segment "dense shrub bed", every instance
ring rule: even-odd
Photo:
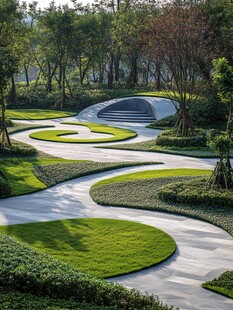
[[[156,144],[160,146],[166,146],[185,147],[205,147],[207,143],[207,139],[205,133],[200,131],[194,136],[184,136],[186,137],[178,136],[174,135],[172,130],[167,130],[159,134],[156,140]]]
[[[227,296],[233,298],[233,271],[227,271],[225,272],[217,278],[213,279],[212,281],[206,282],[202,284],[203,287],[214,291]]]
[[[207,183],[206,185],[207,179],[205,178],[190,181],[182,182],[175,183],[161,187],[158,191],[158,197],[163,200],[181,203],[185,203],[193,205],[212,206],[233,207],[233,190],[219,189],[212,189],[208,188]]]
[[[0,197],[4,197],[10,195],[11,191],[10,185],[9,184],[5,178],[2,174],[0,170]]]
[[[83,176],[100,172],[127,167],[143,165],[160,164],[156,162],[112,162],[107,163],[97,162],[75,162],[71,163],[63,163],[47,165],[39,165],[34,167],[33,170],[34,173],[39,180],[49,187],[57,184],[64,181]]]
[[[24,292],[29,292],[36,295],[47,296],[66,299],[72,298],[77,301],[91,303],[102,306],[115,306],[119,308],[136,309],[159,309],[163,310],[172,308],[165,305],[159,301],[157,297],[150,295],[145,295],[135,290],[128,289],[121,285],[112,283],[92,277],[80,272],[76,269],[49,256],[38,252],[32,249],[28,246],[20,243],[8,236],[2,235],[0,238],[0,285],[12,288]]]
[[[171,115],[167,116],[161,119],[157,120],[156,120],[151,124],[146,127],[153,128],[157,128],[157,127],[161,128],[166,127],[174,127],[176,122],[176,115]]]
[[[43,310],[100,310],[117,310],[117,307],[111,307],[97,306],[85,303],[77,302],[72,300],[68,300],[58,299],[47,297],[40,297],[27,293],[23,293],[15,291],[9,292],[0,293],[0,300],[1,310],[10,310],[29,309],[34,310],[32,309]]]
[[[38,152],[37,151],[35,148],[25,143],[23,143],[11,140],[12,144],[12,146],[8,146],[2,147],[0,149],[0,157],[23,157],[36,156]]]
[[[94,201],[100,204],[114,206],[145,209],[150,210],[163,211],[171,213],[184,215],[206,221],[222,228],[232,235],[233,235],[233,208],[229,207],[215,206],[217,207],[197,205],[194,206],[181,203],[177,203],[170,201],[162,201],[158,196],[158,192],[160,187],[171,183],[184,181],[190,179],[187,177],[166,177],[168,178],[148,179],[130,181],[126,181],[118,183],[114,183],[92,187],[90,191],[91,196]]]

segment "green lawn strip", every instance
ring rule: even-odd
[[[18,132],[24,131],[32,129],[42,128],[46,128],[55,127],[51,125],[29,124],[17,123],[15,123],[14,121],[14,126],[12,127],[8,127],[8,133],[11,134]]]
[[[0,300],[1,310],[10,310],[29,309],[34,310],[32,309],[43,310],[81,310],[115,310],[119,309],[115,307],[108,307],[93,305],[85,303],[78,302],[71,299],[69,300],[59,299],[48,297],[41,297],[27,293],[23,293],[15,291],[11,292],[8,291],[0,293]]]
[[[7,180],[11,188],[11,196],[26,194],[41,190],[59,183],[65,181],[82,176],[104,171],[132,166],[156,164],[156,162],[116,162],[112,163],[92,162],[72,160],[68,160],[60,158],[34,157],[36,158],[9,158],[11,159],[0,158],[0,169]]]
[[[131,130],[114,127],[106,125],[91,123],[81,123],[77,122],[71,123],[67,122],[62,124],[85,126],[90,128],[91,132],[108,134],[113,136],[106,138],[92,138],[88,139],[63,137],[61,136],[68,135],[76,134],[79,132],[76,130],[50,130],[40,131],[30,134],[30,137],[34,139],[49,141],[57,142],[74,143],[96,143],[111,142],[124,140],[132,138],[138,135],[137,133]]]
[[[163,178],[179,176],[192,176],[209,175],[211,170],[193,169],[179,168],[181,169],[172,169],[154,170],[150,170],[133,173],[123,175],[111,178],[106,179],[98,182],[93,185],[92,188],[103,185],[108,184],[110,184],[118,182],[126,182],[130,181],[147,179],[154,178]]]
[[[50,119],[68,117],[77,115],[77,113],[75,112],[59,111],[55,110],[35,109],[7,109],[6,112],[6,117],[11,118],[9,119],[28,120],[37,120]]]
[[[138,304],[143,309],[172,310],[173,308],[162,303],[156,296],[143,294],[136,290],[132,290],[127,288],[122,285],[108,282],[108,281],[96,278],[81,272],[75,268],[54,258],[47,254],[41,253],[33,249],[28,245],[19,242],[7,235],[0,235],[0,286],[41,296],[47,296],[66,300],[71,298],[75,301],[90,303],[96,305],[109,307],[114,306],[118,309],[125,308],[125,303],[129,309],[138,309]]]
[[[33,173],[33,167],[36,165],[54,164],[57,163],[71,162],[71,160],[67,160],[58,158],[18,158],[4,159],[0,159],[0,164],[1,170],[8,182],[11,188],[11,192],[10,196],[14,196],[31,193],[40,190],[45,189],[47,186],[40,181]]]
[[[228,297],[233,298],[233,271],[226,271],[217,278],[216,278],[211,281],[203,283],[202,286],[203,287],[210,290],[221,294]]]
[[[104,146],[100,146],[100,148],[114,149],[127,150],[142,151],[172,154],[176,155],[180,155],[189,157],[204,158],[217,158],[216,154],[209,148],[207,147],[170,147],[166,146],[162,147],[163,146],[156,145],[156,141],[154,138],[153,140],[149,140],[144,142],[140,142],[132,144],[123,144]],[[233,158],[233,148],[231,151],[231,155]]]
[[[157,164],[162,164],[158,162],[98,162],[78,162],[62,163],[63,162],[56,164],[38,165],[34,167],[33,171],[39,180],[45,184],[49,187],[62,182],[75,178],[87,175],[115,169],[135,166]]]
[[[5,226],[0,226],[0,233],[10,235],[20,241],[25,242],[39,251],[50,255],[76,268],[80,271],[102,278],[106,278],[136,271],[146,268],[159,263],[165,260],[173,254],[176,248],[174,240],[168,235],[162,231],[153,227],[133,222],[117,220],[101,219],[71,219],[38,223],[34,223]]]

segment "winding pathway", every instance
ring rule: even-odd
[[[177,252],[165,262],[154,267],[128,275],[110,279],[112,281],[119,282],[129,287],[157,294],[164,301],[186,310],[203,309],[229,310],[233,308],[233,301],[227,298],[201,288],[200,284],[217,276],[226,270],[233,269],[233,240],[231,236],[221,229],[210,224],[187,217],[158,212],[99,206],[93,202],[89,195],[89,188],[97,181],[124,173],[140,171],[151,169],[177,168],[181,167],[190,168],[211,168],[216,160],[190,158],[186,157],[156,153],[101,149],[94,148],[95,144],[81,145],[74,145],[69,149],[67,144],[46,142],[37,140],[33,140],[28,137],[29,132],[40,130],[38,129],[14,134],[13,138],[33,145],[40,150],[62,157],[76,159],[89,159],[97,161],[142,161],[151,160],[164,162],[164,165],[144,166],[114,170],[80,178],[66,182],[40,192],[24,196],[8,198],[0,200],[0,224],[5,225],[28,222],[81,217],[124,219],[139,222],[163,229],[174,238],[177,244]],[[129,124],[125,123],[120,127],[132,129],[138,131],[138,136],[129,142],[138,142],[153,138],[158,131],[146,128],[139,124]],[[106,123],[96,117],[96,113],[105,105],[114,101],[93,106],[85,110],[77,118],[73,117],[65,120],[74,121],[88,121]],[[149,98],[161,113],[161,117],[169,113],[171,107],[166,99]],[[32,122],[55,125],[56,129],[71,128],[67,125],[60,125],[61,119]],[[85,127],[80,127],[79,134],[85,136],[90,134]],[[111,123],[111,125],[120,125]]]

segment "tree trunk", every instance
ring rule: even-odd
[[[185,103],[181,104],[178,110],[177,115],[178,115],[176,124],[175,125],[174,131],[177,136],[188,136],[189,134],[194,135],[195,135],[195,130],[192,119],[191,118],[189,114]]]
[[[0,146],[0,148],[5,146],[6,144],[5,139],[6,137],[7,141],[8,146],[11,146],[11,143],[10,138],[8,133],[7,128],[5,117],[5,104],[4,99],[3,90],[1,87],[0,92],[0,97],[1,115],[0,133],[1,137]]]
[[[119,49],[116,53],[115,57],[114,58],[115,77],[115,81],[118,82],[119,82],[120,76],[120,54]]]
[[[133,56],[132,55],[131,62],[131,69],[128,81],[128,86],[130,89],[134,89],[137,84],[138,80],[138,76],[137,63],[137,57]]]
[[[29,80],[28,68],[25,62],[24,64],[25,76],[26,80],[26,84],[28,87],[30,83]]]
[[[110,57],[108,71],[108,88],[111,89],[112,89],[113,85],[113,56],[111,55]]]
[[[8,95],[7,100],[9,104],[11,104],[15,106],[18,102],[17,103],[16,89],[14,77],[12,74],[11,79],[11,88]]]

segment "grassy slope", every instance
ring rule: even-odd
[[[175,250],[175,242],[171,237],[162,231],[153,227],[132,222],[126,221],[103,219],[71,219],[57,221],[6,226],[0,226],[0,233],[9,235],[21,241],[26,242],[41,252],[49,254],[58,259],[76,268],[81,271],[98,277],[105,278],[139,270],[161,262],[171,256]]]
[[[54,110],[36,109],[7,109],[6,112],[6,117],[13,119],[28,120],[40,120],[47,119],[60,118],[74,116],[78,114],[75,112],[58,111]]]
[[[86,126],[90,128],[91,132],[99,133],[103,133],[113,135],[113,136],[106,138],[92,138],[88,139],[64,137],[61,136],[67,135],[78,134],[77,130],[48,130],[40,131],[30,134],[30,137],[34,139],[49,141],[57,142],[74,143],[93,143],[112,142],[116,141],[125,140],[137,136],[137,133],[131,130],[123,129],[106,125],[91,123],[67,123],[63,123],[65,124]]]

